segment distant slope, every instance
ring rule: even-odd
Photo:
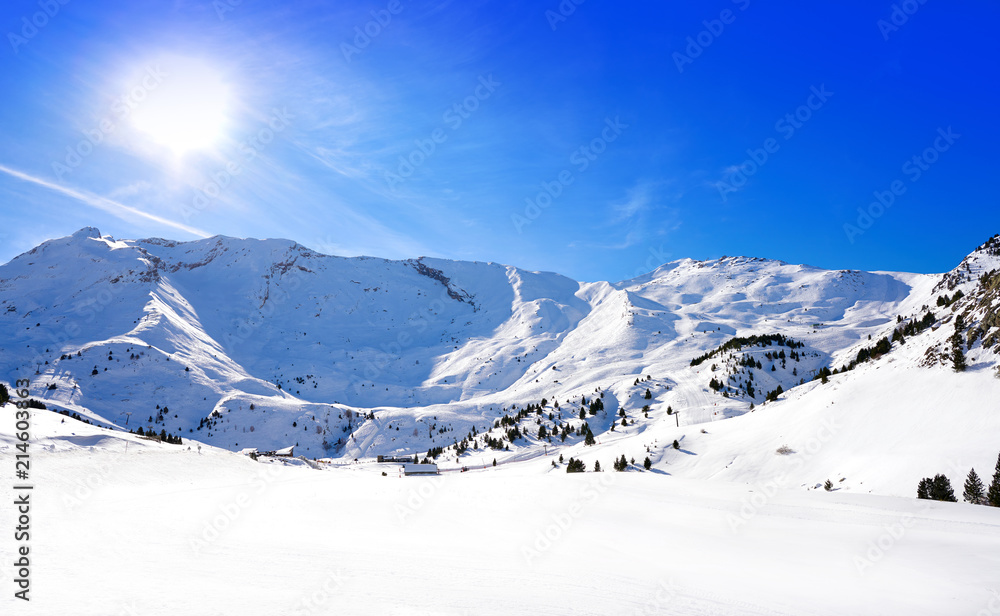
[[[0,369],[7,379],[32,378],[35,397],[108,425],[161,429],[228,449],[297,447],[304,456],[356,458],[446,448],[445,458],[458,465],[529,458],[551,450],[577,456],[618,442],[641,462],[652,442],[681,430],[692,448],[714,442],[692,434],[690,426],[746,415],[732,425],[747,435],[697,452],[697,464],[681,464],[663,456],[663,464],[694,475],[750,480],[771,464],[717,463],[740,449],[788,434],[816,429],[810,413],[782,415],[778,408],[819,409],[825,401],[864,408],[887,391],[884,421],[849,443],[876,449],[897,428],[912,436],[904,448],[907,459],[932,446],[929,431],[906,429],[908,416],[930,423],[933,395],[908,396],[911,391],[986,391],[991,387],[1000,330],[1000,251],[996,237],[979,248],[952,272],[940,275],[825,270],[754,258],[732,257],[703,262],[680,260],[629,281],[580,283],[553,273],[528,272],[511,266],[420,258],[406,261],[326,256],[287,240],[250,240],[220,237],[180,243],[162,239],[116,240],[88,227],[69,237],[52,240],[0,266]],[[690,362],[738,335],[780,334],[801,343],[799,358],[767,359],[767,348],[724,354],[695,367]],[[957,451],[964,431],[992,426],[992,406],[971,404],[976,394],[955,394],[954,438],[943,452]],[[909,482],[819,463],[817,458],[807,478],[843,471],[896,494]],[[497,422],[545,399],[545,405],[517,420],[520,436],[511,440]],[[933,325],[900,341],[893,333],[930,312]],[[810,382],[821,368],[838,369],[858,365],[822,387]],[[957,331],[969,369],[965,375],[951,372]],[[584,421],[602,443],[595,449],[582,445]],[[777,403],[761,406],[765,394],[780,385],[785,392]],[[921,408],[910,415],[888,403],[902,399]],[[882,337],[892,340],[888,353],[870,353]],[[972,456],[982,466],[986,444],[976,444]],[[451,446],[464,440],[469,448],[458,460]],[[732,388],[715,392],[708,386],[716,377]],[[605,408],[593,415],[585,411],[597,397]],[[756,395],[745,394],[751,370]],[[500,439],[501,449],[486,447],[487,439]],[[538,438],[540,428],[559,437]],[[761,368],[742,366],[752,358]]]

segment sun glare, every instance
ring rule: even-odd
[[[131,117],[132,124],[152,141],[171,150],[178,156],[190,151],[210,148],[221,138],[225,131],[229,114],[230,91],[221,74],[197,61],[184,61],[165,64],[161,67],[165,74],[160,82],[150,89],[145,100],[138,104]]]

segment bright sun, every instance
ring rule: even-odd
[[[230,92],[221,75],[210,68],[196,61],[170,62],[162,66],[166,77],[149,90],[147,98],[137,105],[131,116],[132,125],[156,143],[168,148],[178,155],[194,150],[211,148],[224,133],[228,118],[230,98]]]

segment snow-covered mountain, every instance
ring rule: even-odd
[[[499,264],[423,258],[403,261],[326,256],[290,241],[215,238],[185,243],[160,239],[118,240],[87,227],[66,238],[48,241],[0,267],[0,368],[8,382],[30,377],[34,396],[53,408],[71,410],[100,425],[161,430],[232,450],[252,447],[267,450],[293,445],[308,458],[363,458],[383,454],[420,454],[458,444],[441,457],[460,465],[532,459],[554,451],[609,465],[622,454],[676,473],[751,482],[796,463],[787,481],[808,486],[828,478],[854,489],[910,494],[921,473],[974,462],[985,470],[996,455],[1000,392],[996,376],[1000,330],[1000,237],[994,237],[945,275],[836,271],[748,257],[674,261],[638,278],[620,282],[585,282]],[[829,419],[840,423],[818,455],[775,455],[780,444],[800,453]],[[969,367],[963,374],[952,370],[957,348]],[[599,441],[592,448],[582,444],[588,427]],[[873,468],[874,459],[891,460],[888,467]]]

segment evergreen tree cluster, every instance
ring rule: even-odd
[[[921,333],[937,321],[935,315],[928,310],[920,320],[909,320],[894,330],[891,341],[889,337],[882,337],[874,346],[866,347],[859,350],[855,359],[838,369],[831,370],[825,367],[819,371],[813,380],[820,379],[823,383],[827,382],[829,377],[834,375],[852,370],[859,364],[872,360],[876,360],[891,351],[893,343],[905,344],[907,337]],[[898,320],[901,324],[904,320],[899,316]]]
[[[783,389],[780,384],[776,388],[776,389],[771,391],[767,393],[766,397],[766,401],[776,401],[781,394],[783,393]]]
[[[169,433],[168,434],[164,428],[158,433],[150,426],[148,430],[144,430],[141,426],[135,431],[130,430],[130,432],[139,436],[158,440],[166,443],[179,445],[183,444],[182,438]]]
[[[919,499],[953,502],[957,502],[949,479],[944,474],[939,474],[932,478],[922,478],[918,484],[917,497]]]
[[[620,459],[616,460],[613,465],[615,471],[621,472],[627,470],[629,464],[625,457],[624,453]]]
[[[586,471],[586,467],[583,461],[578,459],[570,458],[567,464],[567,473],[581,473]]]
[[[735,337],[731,339],[709,352],[692,360],[690,364],[692,367],[696,366],[713,357],[728,351],[733,351],[737,352],[746,347],[769,347],[773,345],[784,346],[793,349],[804,347],[804,343],[793,340],[781,334],[765,334],[763,335],[754,335],[747,337]]]
[[[975,469],[971,469],[965,481],[963,493],[963,498],[966,502],[977,505],[985,505],[995,507],[1000,507],[1000,456],[998,456],[996,467],[990,485],[986,488],[976,472]]]
[[[946,308],[951,306],[955,302],[964,297],[964,295],[961,290],[957,290],[954,295],[950,297],[946,294],[942,296],[938,296],[936,303],[937,303],[937,306]]]
[[[92,425],[92,422],[84,418],[75,412],[70,412],[66,410],[59,410],[58,413],[84,423]]]

